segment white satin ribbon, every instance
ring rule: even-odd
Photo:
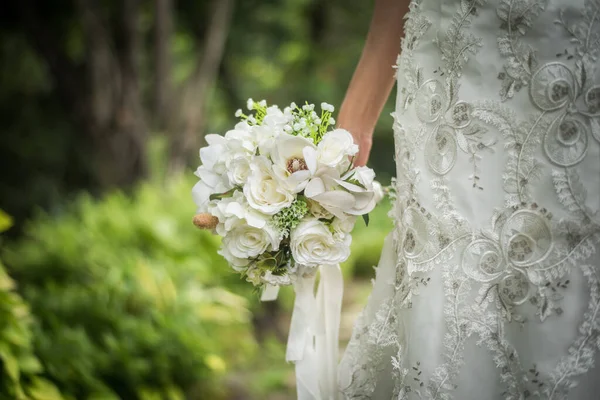
[[[286,353],[286,361],[295,363],[297,393],[297,400],[335,400],[339,399],[337,375],[339,330],[343,289],[343,280],[339,265],[325,265],[320,267],[320,278],[316,298],[314,292],[315,274],[310,274],[296,280],[294,284],[295,296]],[[261,300],[274,300],[277,296],[277,291],[272,287],[267,286]]]
[[[319,375],[320,391],[322,395],[321,400],[337,400],[339,396],[338,393],[338,376],[337,371],[339,347],[339,332],[343,291],[343,280],[341,270],[339,265],[328,265],[320,267],[320,281],[317,292],[317,321],[315,342],[316,346],[316,351],[319,356],[319,362],[317,366],[319,371]]]

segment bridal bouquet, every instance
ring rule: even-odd
[[[293,285],[296,296],[293,309],[285,359],[295,364],[298,400],[337,399],[337,379],[338,341],[343,285],[339,264],[347,259],[350,253],[351,233],[357,216],[362,216],[368,224],[368,214],[383,195],[381,186],[376,182],[374,171],[366,167],[353,167],[352,158],[359,151],[350,133],[342,129],[329,129],[335,122],[332,116],[333,106],[322,102],[320,115],[311,103],[299,107],[294,104],[282,109],[249,99],[248,104],[249,116],[238,110],[235,115],[241,120],[223,136],[213,134],[206,137],[208,146],[200,149],[201,166],[195,171],[200,180],[193,188],[193,197],[199,209],[193,223],[202,228],[211,229],[223,238],[219,252],[235,270],[256,286],[263,287],[262,300],[274,300],[281,285]],[[321,271],[316,297],[314,290],[316,271]]]
[[[255,102],[249,98],[247,106],[250,112],[246,115],[240,109],[235,114],[241,121],[223,135],[211,134],[206,136],[207,146],[200,149],[201,166],[195,171],[200,180],[193,188],[193,196],[199,210],[193,222],[203,228],[213,229],[222,239],[220,253],[235,270],[256,286],[271,285],[290,285],[300,276],[314,272],[318,266],[339,264],[347,259],[350,253],[351,233],[357,216],[363,216],[368,224],[368,214],[383,195],[372,168],[352,166],[352,157],[359,151],[350,133],[342,129],[329,129],[335,122],[332,116],[334,107],[326,103],[321,103],[321,114],[316,113],[314,104],[306,104],[300,107],[293,103],[282,110],[276,106],[268,106],[265,101]]]

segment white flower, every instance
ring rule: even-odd
[[[269,153],[272,147],[274,139],[278,136],[286,132],[286,128],[292,120],[292,115],[287,115],[276,106],[272,106],[266,109],[267,111],[261,125],[253,127],[258,149],[260,154],[265,155]]]
[[[331,125],[334,125],[336,121],[335,120],[333,117],[330,117],[328,122],[330,126]]]
[[[271,158],[273,161],[273,170],[275,174],[285,187],[288,190],[294,193],[298,193],[304,189],[311,175],[304,158],[304,153],[306,148],[314,149],[316,148],[312,142],[303,137],[284,134],[277,137],[273,145],[271,152]]]
[[[238,118],[242,116],[242,111],[241,109],[237,109],[234,115],[236,116],[234,117],[238,117]]]
[[[340,237],[344,237],[345,235],[350,233],[354,227],[356,220],[356,216],[348,216],[345,218],[334,218],[331,223],[331,227],[333,230],[334,234]]]
[[[251,172],[250,167],[250,158],[241,156],[232,159],[228,164],[227,176],[232,185],[243,185],[246,181]]]
[[[223,155],[227,150],[227,141],[223,136],[215,134],[209,134],[205,136],[208,146],[201,148],[199,153],[202,165],[206,171],[208,170],[218,174],[223,174],[226,170],[223,160]]]
[[[321,104],[321,108],[323,111],[334,112],[334,106],[325,102],[322,102]]]
[[[350,166],[350,162],[349,157],[355,155],[358,151],[358,147],[354,142],[352,135],[347,131],[343,129],[336,129],[324,135],[324,136],[318,145],[317,153],[318,161],[319,163],[327,166],[337,168],[341,173]]]
[[[329,219],[333,217],[333,215],[316,201],[314,200],[308,199],[307,203],[308,205],[309,211],[311,215],[318,219]]]
[[[226,140],[227,153],[225,156],[225,161],[241,156],[249,157],[256,153],[257,143],[256,134],[252,126],[251,126],[245,121],[241,121],[235,125],[234,129],[230,130],[225,133],[224,137]]]
[[[224,237],[222,241],[222,247],[219,254],[226,258],[229,263],[234,267],[244,267],[249,263],[249,259],[256,257],[268,250],[277,250],[279,246],[279,237],[277,232],[271,227],[267,225],[262,228],[253,227],[240,220]]]
[[[304,154],[306,163],[311,175],[311,177],[304,190],[304,194],[307,198],[317,202],[330,213],[340,218],[345,218],[345,210],[353,208],[355,203],[354,196],[342,188],[338,182],[340,179],[340,174],[337,169],[323,165],[319,166],[317,160],[317,151],[311,148],[305,148]]]
[[[254,102],[252,98],[249,98],[247,101],[247,106],[248,110],[253,110],[254,106]]]
[[[327,225],[317,219],[309,218],[300,223],[291,233],[290,240],[290,247],[294,259],[298,264],[310,267],[315,267],[321,265],[329,265],[341,263],[349,257],[350,251],[351,235],[346,235],[336,238]]]
[[[217,201],[213,201],[209,203],[207,212],[216,217],[219,221],[216,227],[216,232],[221,236],[225,236],[237,224],[241,221],[245,221],[250,226],[262,229],[265,227],[270,217],[265,215],[250,207],[241,191],[235,191],[231,197],[223,198]]]
[[[376,203],[379,203],[383,198],[385,194],[382,185],[377,181],[373,181],[373,190],[375,195],[375,199]]]
[[[209,145],[199,150],[202,164],[195,173],[201,180],[192,188],[192,196],[197,206],[197,212],[205,212],[211,195],[220,193],[224,193],[233,188],[226,174],[227,169],[224,161],[225,155],[227,152],[226,141],[222,136],[211,134],[206,136],[206,140]]]
[[[251,173],[243,190],[246,197],[251,207],[265,214],[274,215],[282,209],[291,205],[295,198],[293,194],[285,189],[277,179],[273,172],[271,163],[265,156],[256,156],[250,166]]]
[[[341,186],[353,195],[355,201],[352,208],[345,210],[346,213],[353,215],[361,215],[366,214],[373,210],[377,203],[382,198],[382,190],[380,184],[374,181],[375,175],[374,171],[366,166],[362,166],[352,170],[341,179],[335,181]]]

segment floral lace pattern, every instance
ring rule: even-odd
[[[391,237],[395,259],[392,266],[381,262],[369,304],[359,319],[342,363],[341,390],[345,399],[464,399],[456,396],[465,366],[465,353],[472,340],[492,360],[502,389],[485,398],[520,399],[569,399],[578,383],[594,366],[600,346],[600,257],[595,253],[600,247],[600,0],[585,0],[580,9],[559,0],[454,0],[448,23],[441,23],[432,0],[420,0],[411,4],[397,68],[399,85],[394,127],[397,169],[395,206],[390,214],[396,225]],[[437,285],[443,293],[443,327],[438,360],[420,359],[407,337],[415,305],[434,301],[423,296],[429,285]],[[508,331],[536,328],[568,317],[578,325],[568,327],[572,337],[552,363],[538,363],[516,343]],[[491,181],[501,178],[503,205],[494,208],[484,225],[476,227],[457,202],[456,183],[469,179],[474,195],[486,192]],[[492,31],[497,54],[504,63],[488,84],[501,89],[494,94],[466,95],[472,74],[490,75],[471,67]],[[543,28],[565,48],[547,48],[528,38]],[[498,28],[485,30],[477,21],[493,9]],[[583,305],[581,313],[568,302],[579,296]],[[500,155],[502,172],[493,168]]]

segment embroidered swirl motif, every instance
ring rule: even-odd
[[[390,216],[394,219],[393,245],[396,258],[393,266],[379,266],[374,294],[355,327],[344,361],[349,378],[341,389],[346,399],[456,399],[466,345],[475,340],[495,365],[504,391],[490,395],[505,399],[568,399],[582,376],[595,365],[600,344],[600,266],[596,252],[600,245],[600,209],[596,193],[588,198],[587,189],[598,191],[598,182],[582,182],[583,173],[600,174],[597,158],[600,146],[600,0],[586,0],[580,16],[572,6],[565,12],[552,9],[547,0],[497,0],[495,16],[499,21],[495,39],[504,64],[498,76],[500,87],[499,100],[489,99],[487,92],[466,97],[462,88],[474,72],[476,79],[489,79],[488,71],[474,71],[470,61],[477,57],[485,36],[478,19],[488,2],[477,0],[459,0],[443,6],[454,7],[449,22],[431,25],[429,0],[412,2],[396,73],[400,82],[394,125],[397,170],[396,199]],[[570,328],[576,335],[553,365],[538,365],[512,345],[506,332],[513,325],[541,324],[575,311],[563,304],[567,295],[585,298],[587,310],[576,318],[581,324]],[[443,339],[436,360],[421,359],[404,332],[420,315],[412,315],[415,306],[432,300],[420,294],[433,284],[443,292]],[[476,194],[487,190],[484,180],[501,178],[504,204],[491,215],[483,227],[474,228],[456,208],[455,201],[468,194],[451,192],[449,183],[470,179]],[[559,38],[568,48],[557,48],[554,60],[533,45],[537,39],[528,40],[537,23]],[[503,151],[503,171],[489,169],[487,159],[497,151]],[[472,163],[472,174],[468,178],[460,168]],[[420,193],[425,175],[430,193]],[[547,23],[549,17],[557,17],[554,25]],[[549,187],[554,186],[555,198],[551,198]],[[434,51],[426,36],[438,47]]]

